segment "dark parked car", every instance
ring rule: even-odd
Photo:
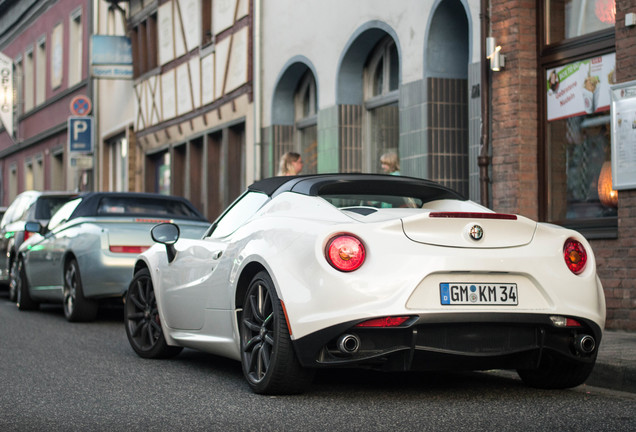
[[[11,273],[19,247],[30,236],[38,234],[26,232],[25,227],[26,222],[35,221],[43,225],[47,225],[51,217],[59,208],[77,194],[71,192],[37,191],[25,191],[16,197],[5,212],[0,223],[0,285],[8,286],[11,279]],[[17,294],[14,289],[9,288],[9,299],[15,302]]]

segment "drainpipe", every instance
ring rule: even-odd
[[[479,174],[480,182],[480,200],[482,205],[489,207],[489,183],[490,185],[489,172],[490,162],[489,149],[490,135],[489,137],[490,125],[490,77],[489,62],[487,61],[486,44],[489,28],[489,0],[480,0],[480,29],[481,33],[480,44],[481,57],[480,55],[481,79],[480,87],[481,91],[481,132],[480,153],[478,157]]]
[[[253,84],[254,130],[254,179],[259,179],[263,178],[264,173],[261,172],[262,166],[262,136],[261,132],[262,126],[262,72],[261,68],[262,60],[262,42],[261,37],[262,27],[262,5],[261,0],[254,0],[253,37],[253,73],[252,78]]]

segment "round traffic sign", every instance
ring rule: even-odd
[[[79,116],[83,116],[87,115],[91,112],[92,106],[91,100],[86,96],[82,95],[78,95],[73,98],[70,103],[70,110],[72,115]]]

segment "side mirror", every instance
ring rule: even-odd
[[[173,245],[179,240],[180,231],[178,226],[172,223],[162,223],[151,228],[151,238],[156,242],[165,245],[167,253],[168,262],[172,262],[176,256],[176,249]]]
[[[46,227],[40,224],[39,222],[35,221],[27,221],[25,224],[25,231],[32,233],[44,234]]]

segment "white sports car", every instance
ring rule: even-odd
[[[605,320],[605,300],[591,247],[580,233],[515,215],[495,213],[431,181],[406,177],[366,174],[333,174],[269,178],[253,184],[214,222],[202,239],[179,239],[178,225],[161,224],[152,229],[155,245],[139,256],[126,298],[125,327],[130,344],[142,358],[170,357],[186,346],[241,361],[246,380],[257,394],[301,393],[311,381],[314,369],[333,367],[368,367],[391,371],[515,369],[527,385],[543,388],[566,388],[582,384],[593,370]]]

